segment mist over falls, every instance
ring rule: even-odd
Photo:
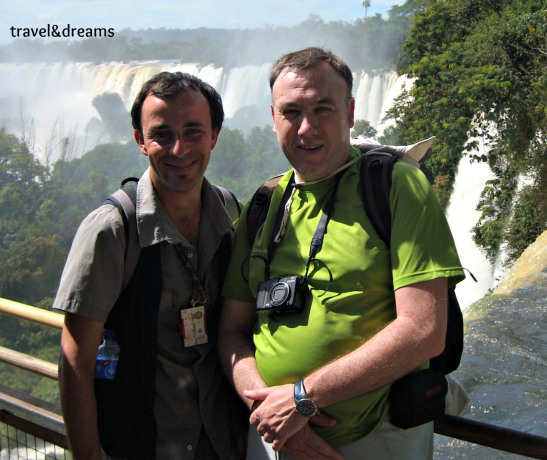
[[[0,89],[1,123],[9,131],[19,136],[24,129],[27,133],[32,125],[36,149],[41,157],[53,137],[78,136],[80,147],[80,155],[98,143],[110,141],[101,123],[101,115],[93,104],[94,98],[105,93],[116,93],[128,112],[135,97],[144,82],[160,71],[180,71],[196,75],[213,86],[223,97],[227,127],[248,132],[255,126],[271,125],[268,75],[272,64],[257,65],[229,68],[221,68],[169,61],[149,61],[145,62],[112,62],[99,64],[76,62],[67,62],[48,64],[22,63],[0,63],[0,78],[4,84]],[[356,99],[356,119],[368,120],[381,134],[384,128],[381,121],[406,81],[406,77],[400,77],[394,72],[371,74],[360,70],[354,73],[354,95]],[[126,138],[130,138],[132,130],[128,115],[125,124],[121,129],[126,131]]]

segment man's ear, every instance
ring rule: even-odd
[[[135,129],[134,132],[134,137],[142,153],[146,156],[148,156],[148,154],[146,146],[145,146],[143,137],[140,131],[141,130]]]
[[[277,134],[277,130],[275,121],[274,110],[275,110],[273,104],[270,105],[271,110],[271,114],[273,123],[273,133]]]
[[[348,120],[350,128],[353,128],[354,124],[355,100],[354,98],[351,98],[348,105]]]
[[[212,133],[211,144],[211,149],[212,151],[215,147],[217,143],[220,131],[220,129],[213,129]]]

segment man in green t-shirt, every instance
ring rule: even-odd
[[[390,384],[404,375],[427,366],[428,360],[443,351],[447,318],[447,289],[464,277],[446,219],[429,183],[418,169],[398,161],[394,166],[390,196],[392,229],[390,249],[380,240],[365,212],[360,194],[359,151],[350,145],[350,130],[355,119],[351,69],[337,56],[318,48],[310,48],[285,55],[275,64],[270,75],[274,132],[293,169],[284,175],[275,188],[264,224],[259,228],[251,248],[247,236],[248,204],[238,225],[223,293],[225,300],[220,328],[219,349],[222,364],[239,394],[251,410],[250,421],[264,442],[250,441],[248,459],[270,458],[274,450],[284,458],[351,459],[374,458],[431,458],[433,422],[407,430],[398,429],[387,420]],[[288,292],[296,292],[294,302],[285,298]],[[321,241],[310,257],[312,241]]]

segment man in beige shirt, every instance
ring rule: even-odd
[[[236,459],[245,456],[247,415],[221,372],[215,352],[220,293],[233,235],[232,223],[213,187],[203,176],[216,143],[223,121],[222,102],[217,92],[207,84],[188,74],[163,72],[146,82],[136,99],[131,112],[135,139],[150,166],[138,183],[136,195],[136,224],[138,232],[139,260],[128,287],[123,286],[127,242],[121,214],[114,205],[106,204],[93,211],[81,224],[66,263],[54,307],[67,313],[61,341],[60,374],[61,403],[74,459],[119,458]],[[98,347],[105,328],[115,330],[121,351],[114,380],[96,380],[93,376]],[[189,336],[188,331],[199,329],[207,333]]]

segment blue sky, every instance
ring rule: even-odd
[[[2,0],[2,14],[0,18],[0,43],[4,44],[13,41],[10,28],[35,28],[56,25],[62,28],[69,24],[73,27],[97,27],[112,28],[116,31],[126,28],[138,29],[157,28],[195,28],[199,27],[244,28],[260,27],[266,25],[295,25],[305,20],[313,13],[328,22],[333,20],[352,21],[359,17],[364,17],[365,11],[361,0],[195,0],[146,0]],[[385,15],[391,6],[403,4],[405,0],[371,0],[371,6],[368,10],[368,15],[380,14]]]

